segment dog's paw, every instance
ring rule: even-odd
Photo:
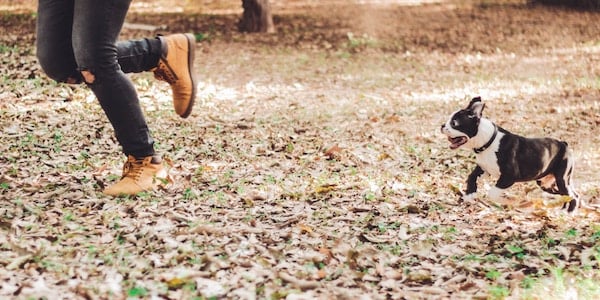
[[[468,194],[463,194],[461,198],[461,200],[466,202],[470,202],[474,200],[475,200],[476,196],[476,193],[472,193]]]
[[[505,189],[501,189],[495,186],[489,189],[488,196],[491,201],[497,203],[502,204],[506,201],[505,196]]]
[[[578,206],[579,199],[573,198],[566,196],[568,197],[562,197],[567,199],[563,200],[563,204],[562,209],[566,209],[568,214],[576,214],[576,211],[579,205]]]

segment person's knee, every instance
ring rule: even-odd
[[[75,84],[81,83],[82,79],[81,74],[76,71],[73,67],[63,63],[59,60],[54,59],[45,55],[42,53],[38,52],[37,57],[40,65],[45,74],[50,78],[58,82],[64,83]]]
[[[93,84],[95,80],[95,76],[91,71],[87,70],[83,70],[82,69],[81,74],[85,83],[88,84]]]
[[[86,46],[78,44],[73,47],[73,53],[77,62],[77,70],[81,77],[84,83],[89,84],[104,82],[115,77],[115,73],[121,69],[118,62],[116,47],[112,44],[104,46]]]

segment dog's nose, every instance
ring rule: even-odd
[[[442,133],[444,131],[445,125],[446,124],[442,124],[440,130]]]

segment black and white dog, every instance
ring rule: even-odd
[[[535,180],[542,190],[549,193],[568,196],[572,199],[562,206],[572,213],[579,205],[579,196],[573,187],[571,180],[574,162],[566,142],[548,138],[526,138],[512,133],[498,126],[488,119],[482,117],[484,105],[479,96],[472,99],[466,108],[454,112],[446,123],[441,126],[442,133],[448,136],[451,149],[463,148],[473,150],[476,155],[476,167],[468,177],[466,192],[462,199],[468,200],[474,198],[477,188],[477,180],[484,172],[498,178],[494,187],[489,190],[489,198],[494,201],[500,200],[506,190],[516,182]]]

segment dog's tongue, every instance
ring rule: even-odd
[[[450,148],[452,149],[456,149],[467,142],[468,139],[464,136],[459,136],[461,137],[457,137],[451,138],[453,137],[448,137],[449,142],[451,143]]]

